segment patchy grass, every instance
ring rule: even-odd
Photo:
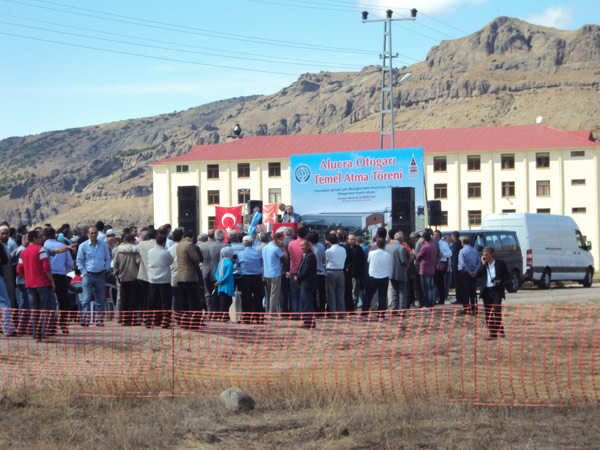
[[[600,428],[595,409],[439,406],[424,402],[416,404],[367,402],[351,402],[340,399],[327,401],[308,393],[257,399],[257,409],[248,413],[230,413],[214,398],[107,398],[81,397],[67,390],[44,390],[22,389],[8,392],[8,397],[0,407],[0,448],[44,449],[53,448],[85,449],[172,448],[180,449],[213,448],[239,448],[252,449],[275,448],[339,449],[362,448],[439,448],[462,449],[497,448],[597,448]]]

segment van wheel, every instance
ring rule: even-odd
[[[548,289],[550,288],[551,276],[549,269],[545,269],[538,284],[539,289]]]
[[[510,281],[507,287],[507,291],[511,293],[516,293],[518,290],[520,286],[520,277],[519,272],[515,270],[516,271],[513,271],[511,276]]]
[[[593,279],[593,269],[589,268],[588,268],[584,279],[582,283],[583,287],[589,288],[590,287],[591,287]]]

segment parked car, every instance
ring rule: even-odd
[[[515,231],[497,230],[466,230],[459,231],[461,242],[463,237],[468,236],[473,247],[481,254],[484,247],[492,247],[494,250],[495,257],[504,261],[511,276],[510,282],[506,287],[508,291],[513,293],[518,291],[523,282],[523,260],[518,237]],[[443,236],[452,234],[450,232],[444,232]]]
[[[491,214],[484,217],[481,226],[482,230],[495,229],[510,230],[516,232],[523,249],[523,277],[525,281],[532,281],[537,284],[539,288],[548,289],[552,280],[578,281],[585,287],[591,287],[594,273],[594,264],[590,241],[586,242],[575,221],[569,216],[559,215],[524,213],[503,213],[501,214]]]

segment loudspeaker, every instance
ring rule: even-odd
[[[393,187],[391,190],[391,216],[392,228],[403,232],[406,238],[410,237],[410,233],[415,230],[415,189],[412,187]]]
[[[198,233],[198,208],[199,186],[178,186],[178,226],[183,228],[186,230],[192,230],[196,236]]]
[[[438,226],[442,224],[441,211],[441,200],[431,200],[427,202],[428,214],[428,223],[431,227],[431,225]]]
[[[248,214],[251,220],[254,215],[255,211],[255,208],[259,208],[256,210],[262,214],[263,202],[260,200],[249,200],[247,206],[248,210]],[[258,223],[258,224],[262,224],[262,216],[261,218]]]

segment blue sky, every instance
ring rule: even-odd
[[[292,83],[303,73],[325,71],[358,71],[364,66],[378,64],[382,45],[382,23],[361,24],[360,11],[368,10],[371,18],[382,17],[385,9],[393,9],[395,18],[407,17],[412,6],[420,10],[416,21],[396,22],[392,29],[393,51],[400,54],[393,64],[398,67],[424,60],[429,49],[443,40],[459,38],[478,30],[498,16],[518,17],[534,23],[564,29],[576,29],[585,24],[600,22],[600,3],[596,0],[569,1],[557,0],[502,1],[476,0],[239,0],[212,2],[184,0],[169,3],[155,0],[91,0],[0,0],[0,138],[24,135],[178,111],[220,99],[256,94],[271,94]]]

